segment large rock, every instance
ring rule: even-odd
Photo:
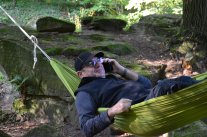
[[[155,14],[151,15],[150,15],[142,17],[139,21],[139,22],[131,26],[131,30],[135,30],[133,31],[137,32],[141,30],[143,31],[144,29],[144,33],[147,34],[153,35],[155,36],[170,37],[175,34],[179,32],[180,29],[182,16],[181,15],[171,14],[164,14],[160,15]]]
[[[52,17],[46,17],[38,19],[38,21],[36,23],[37,31],[42,32],[59,32],[59,33],[74,32],[75,30],[75,24],[68,22],[63,21]]]
[[[4,81],[6,82],[0,82],[0,109],[6,113],[9,113],[7,114],[14,112],[13,105],[14,102],[16,98],[17,98],[21,95],[18,94],[20,93],[16,91],[14,86],[9,82],[7,81],[8,82]]]
[[[1,68],[7,73],[10,80],[19,75],[24,79],[25,78],[29,77],[24,84],[24,90],[21,90],[22,96],[26,92],[27,99],[23,103],[16,101],[13,103],[15,98],[18,97],[18,93],[21,91],[15,91],[13,87],[10,83],[6,83],[1,86],[3,86],[2,91],[0,103],[4,111],[12,111],[12,106],[14,105],[16,111],[22,113],[20,114],[29,112],[34,114],[36,119],[42,118],[50,122],[60,123],[64,121],[64,117],[70,116],[70,111],[66,108],[71,107],[71,105],[74,101],[73,99],[65,87],[56,74],[51,66],[49,61],[37,50],[37,55],[38,61],[34,70],[32,67],[33,65],[33,47],[30,43],[20,31],[16,31],[16,28],[6,26],[7,29],[0,29],[2,35],[0,35],[0,60]]]
[[[174,136],[177,137],[206,137],[207,135],[207,125],[201,121],[198,121],[194,122],[190,124],[175,130],[174,133],[175,131]]]
[[[32,67],[33,67],[33,47],[32,45],[25,37],[20,31],[21,30],[16,31],[16,28],[10,27],[12,28],[8,27],[5,29],[0,29],[2,35],[0,35],[0,63],[7,73],[9,77],[13,79],[15,76],[20,75],[24,78],[30,77],[29,78],[25,84],[28,85],[28,93],[35,95],[47,95],[61,97],[70,96],[69,92],[67,90],[56,74],[51,66],[49,61],[44,57],[42,53],[40,53],[38,49],[37,52],[37,57],[38,61],[34,70]]]
[[[28,84],[32,87],[32,90],[28,91],[32,94],[44,95],[63,96],[69,96],[68,92],[67,91],[64,87],[62,83],[57,76],[51,66],[49,62],[43,57],[41,53],[37,54],[38,61],[35,69],[32,68],[33,64],[33,58],[32,53],[33,48],[27,44],[22,42],[18,42],[6,40],[0,40],[0,49],[1,47],[0,54],[0,64],[4,67],[10,78],[14,78],[15,76],[19,74],[21,75],[25,78],[29,76]]]
[[[24,135],[23,137],[63,137],[63,135],[61,135],[61,134],[56,128],[49,125],[43,125],[38,127],[33,129]]]
[[[82,24],[87,26],[91,28],[89,29],[99,30],[113,32],[119,32],[123,30],[123,29],[126,25],[127,24],[126,21],[119,19],[111,19],[99,17],[87,17],[82,19]]]
[[[20,113],[20,114],[29,112],[30,116],[35,120],[38,121],[42,121],[57,124],[62,124],[65,120],[67,117],[67,121],[75,124],[74,126],[78,124],[73,122],[74,121],[74,117],[70,117],[68,116],[77,112],[73,109],[74,110],[70,110],[75,106],[68,105],[68,102],[66,102],[62,100],[59,98],[43,96],[29,96],[27,100],[23,101],[20,99],[15,100],[14,105],[16,112]],[[68,108],[69,106],[69,110]]]

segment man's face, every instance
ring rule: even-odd
[[[96,57],[94,57],[88,64],[84,66],[82,70],[77,72],[78,76],[81,78],[86,77],[101,77],[105,78],[105,70],[102,64],[98,58]]]

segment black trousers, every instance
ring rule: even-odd
[[[169,79],[159,80],[157,85],[154,88],[150,89],[148,90],[150,90],[149,94],[146,98],[145,100],[148,100],[152,98],[158,97],[164,95],[171,94],[175,92],[177,92],[177,91],[192,85],[199,82],[195,80],[190,77],[186,76],[182,76],[174,79]]]

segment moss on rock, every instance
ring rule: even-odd
[[[48,55],[52,56],[57,55],[61,55],[63,50],[62,48],[49,48],[45,50]]]
[[[149,78],[150,78],[152,74],[150,71],[149,72],[145,66],[131,63],[125,63],[127,62],[123,63],[125,62],[122,63],[128,68],[140,74]]]
[[[92,47],[92,50],[100,50],[110,52],[114,54],[121,55],[126,55],[132,53],[134,50],[134,48],[130,45],[126,43],[112,43],[107,45],[101,46],[103,45],[99,46],[96,46]]]
[[[77,56],[82,52],[89,51],[89,49],[85,48],[81,48],[73,46],[71,46],[63,50],[63,54],[66,56]]]
[[[45,17],[38,19],[36,23],[37,27],[37,31],[40,32],[58,32],[62,33],[69,32],[74,32],[75,30],[75,24],[70,22],[65,22],[67,21],[56,19],[58,18],[50,17]]]
[[[27,108],[27,107],[24,103],[22,99],[16,99],[14,102],[13,106],[16,112],[20,114],[26,113],[30,110],[28,109]]]
[[[178,51],[179,52],[182,54],[185,54],[191,50],[192,50],[193,46],[193,43],[191,42],[186,41],[184,42],[179,46]]]
[[[91,39],[95,41],[103,41],[107,39],[106,36],[101,35],[97,34],[92,34],[91,36],[90,34],[90,39]]]

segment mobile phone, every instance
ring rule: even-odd
[[[112,64],[108,62],[104,62],[103,65],[106,73],[114,71],[113,70],[113,68]]]

